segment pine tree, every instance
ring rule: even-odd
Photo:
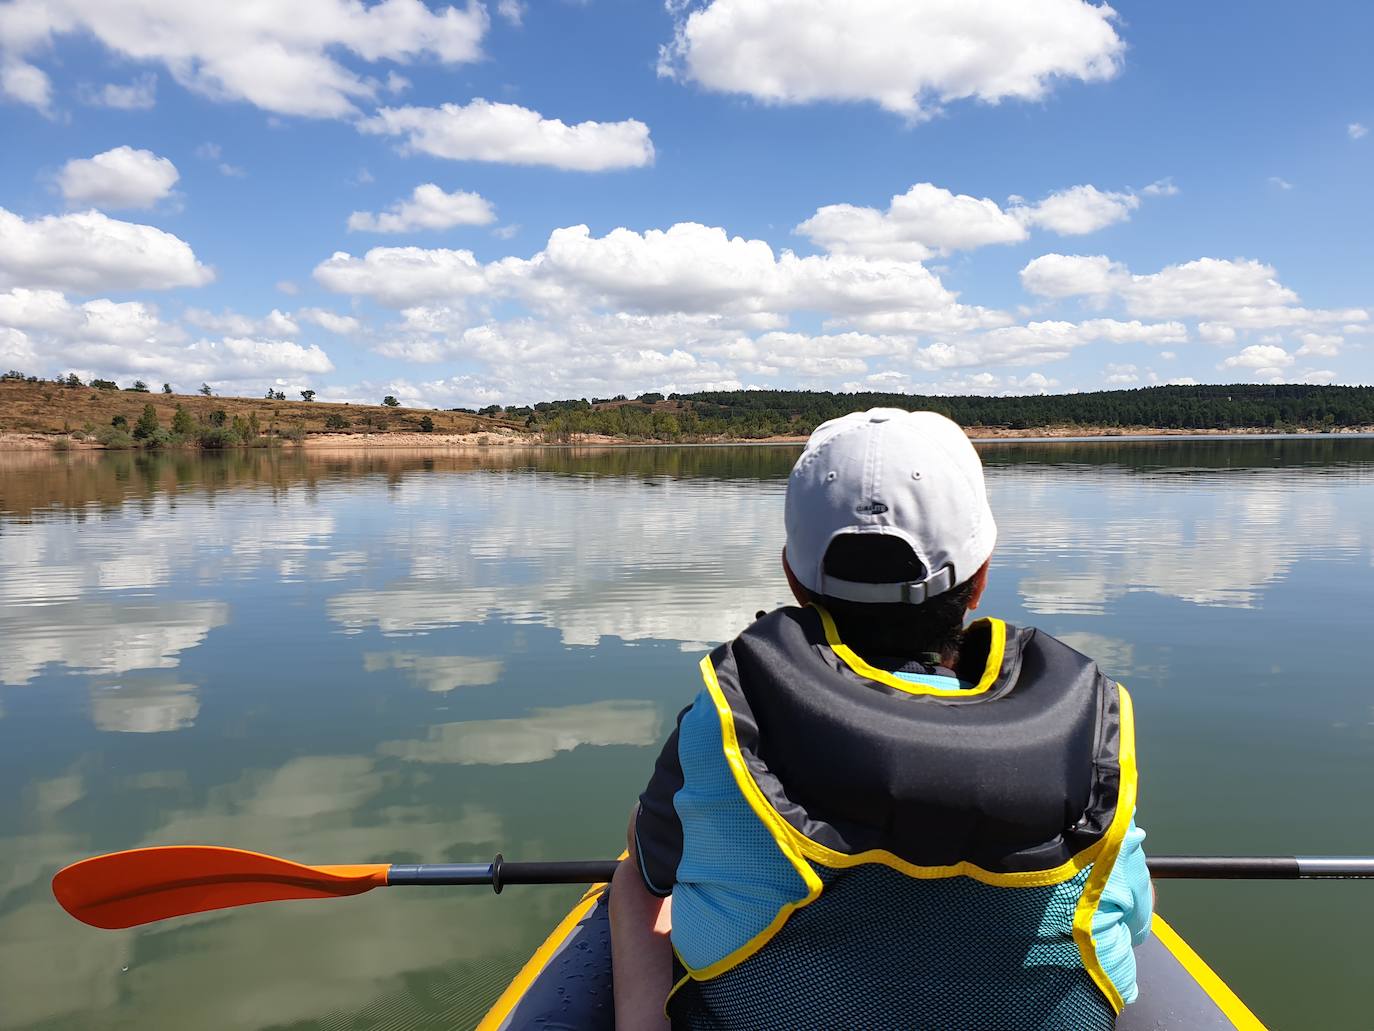
[[[196,425],[192,415],[181,405],[177,405],[172,422],[172,431],[176,434],[182,436],[189,436],[195,433]]]
[[[150,403],[144,406],[141,416],[136,424],[132,434],[136,440],[146,440],[152,437],[159,429],[160,425],[155,407]]]

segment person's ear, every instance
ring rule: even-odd
[[[786,549],[784,546],[781,557],[782,567],[790,589],[798,604],[804,607],[812,602],[810,592],[800,583],[790,566],[787,559]]]
[[[990,556],[971,579],[973,590],[967,606],[967,611],[973,611],[977,609],[987,584]]]

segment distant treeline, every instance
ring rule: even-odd
[[[749,439],[810,433],[820,423],[852,411],[876,407],[934,410],[964,426],[1021,430],[1053,426],[1108,428],[1314,430],[1374,426],[1374,387],[1236,384],[1232,385],[1163,386],[1072,394],[1005,397],[955,396],[772,390],[715,391],[686,394],[644,394],[632,400],[624,396],[544,402],[531,406],[492,406],[475,413],[524,420],[526,427],[555,439],[576,433],[602,434],[635,439],[679,440],[723,437]]]

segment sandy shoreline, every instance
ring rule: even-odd
[[[322,433],[309,435],[302,444],[285,443],[281,447],[314,452],[335,450],[521,448],[559,446],[659,447],[712,445],[717,446],[800,445],[807,439],[803,436],[783,436],[751,439],[721,438],[673,442],[627,439],[597,434],[575,434],[567,440],[545,440],[541,435],[500,432],[446,434],[409,432],[379,433]],[[1266,428],[1190,429],[1138,427],[1090,427],[1061,425],[1020,429],[992,427],[970,427],[966,431],[971,440],[1029,440],[1040,441],[1098,439],[1126,440],[1157,437],[1343,436],[1374,433],[1374,426],[1322,431],[1313,430],[1279,431]],[[101,444],[60,434],[26,433],[0,433],[0,452],[35,452],[60,450],[88,452],[106,450]]]

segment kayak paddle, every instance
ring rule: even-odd
[[[68,913],[86,924],[107,929],[127,928],[177,916],[271,901],[353,896],[387,885],[490,885],[498,894],[508,884],[584,884],[610,881],[619,860],[507,862],[499,853],[491,863],[422,864],[307,865],[255,852],[218,846],[171,846],[138,849],[92,857],[63,868],[52,880],[53,894]],[[1322,879],[1374,879],[1374,857],[1336,858],[1167,856],[1148,859],[1152,875],[1157,878]]]
[[[61,869],[52,880],[53,894],[66,911],[88,925],[110,929],[126,928],[177,916],[270,901],[353,896],[383,885],[491,885],[498,894],[505,885],[608,882],[619,860],[506,863],[499,854],[491,863],[426,864],[307,865],[256,852],[217,846],[171,846],[136,849],[88,858]]]

